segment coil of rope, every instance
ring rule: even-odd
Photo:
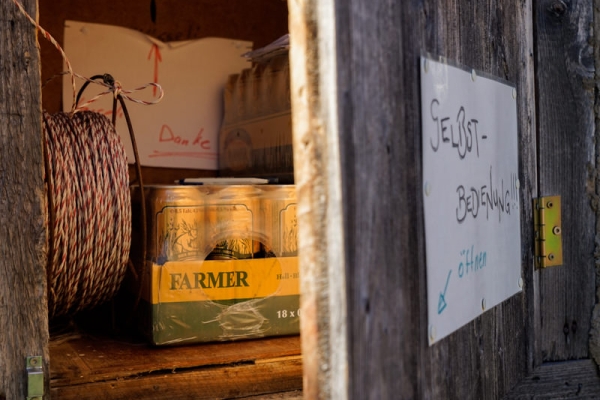
[[[74,73],[66,55],[56,40],[34,20],[17,0],[12,0],[21,12],[62,55],[70,75],[73,89],[73,104],[70,112],[51,114],[43,111],[43,135],[46,176],[48,248],[47,274],[48,280],[48,309],[50,318],[68,315],[96,306],[112,298],[121,286],[129,263],[135,278],[139,280],[139,290],[133,308],[137,307],[146,276],[143,265],[138,272],[128,258],[131,241],[131,207],[129,187],[129,173],[126,152],[115,129],[116,107],[118,101],[124,112],[134,152],[137,183],[142,190],[142,253],[145,260],[146,252],[146,210],[141,170],[135,137],[124,99],[141,104],[149,105],[159,103],[164,94],[160,85],[152,82],[132,90],[123,89],[120,83],[107,74],[87,78]],[[84,109],[88,105],[107,94],[113,95],[113,118],[111,122],[106,116]],[[78,105],[80,95],[89,83],[96,83],[107,89],[82,105]],[[151,102],[133,98],[130,94],[152,86],[159,89],[159,97]],[[76,97],[75,76],[85,81]]]
[[[125,150],[110,120],[101,114],[83,110],[71,116],[67,113],[43,114],[43,127],[47,161],[47,190],[50,221],[48,225],[49,238],[48,283],[48,304],[51,317],[74,313],[93,307],[110,299],[118,290],[126,271],[131,239],[131,217],[128,169]]]

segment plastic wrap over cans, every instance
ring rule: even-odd
[[[141,289],[139,311],[141,327],[153,344],[158,345],[231,340],[295,334],[299,333],[299,279],[297,257],[297,236],[295,187],[291,185],[154,185],[145,187],[147,223],[146,256],[142,254],[142,242],[141,199],[139,187],[132,187],[133,219],[132,257],[137,273],[129,279],[132,294]]]

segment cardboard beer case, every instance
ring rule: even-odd
[[[146,247],[144,256],[140,187],[132,187],[133,224],[132,255],[136,272],[128,280],[131,294],[139,293],[138,314],[141,328],[152,344],[161,345],[231,340],[295,334],[299,334],[299,286],[295,189],[293,185],[144,185],[146,211]]]

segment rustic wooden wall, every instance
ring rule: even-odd
[[[46,277],[45,258],[46,234],[44,222],[45,202],[43,170],[40,87],[39,53],[37,48],[35,27],[22,15],[11,1],[2,1],[0,5],[0,325],[0,399],[23,399],[26,395],[25,368],[26,356],[42,356],[44,361],[46,389],[48,394],[48,322],[46,296]],[[35,17],[37,7],[36,0],[28,0],[23,2],[28,12]]]
[[[533,295],[531,199],[537,195],[532,1],[449,1],[301,1],[290,1],[295,159],[299,200],[300,258],[302,267],[303,333],[310,332],[311,338],[302,337],[305,366],[305,390],[308,395],[337,398],[499,399],[534,367],[533,349],[528,346],[532,329]],[[525,291],[509,299],[434,346],[428,348],[427,327],[425,244],[422,203],[419,56],[426,51],[512,82],[517,88],[522,224],[522,254]],[[341,175],[341,195],[335,183],[338,171]],[[323,37],[335,36],[333,46]],[[337,314],[347,316],[346,321],[338,321]],[[348,362],[340,367],[335,360]]]
[[[535,2],[536,40],[536,60],[539,156],[539,185],[540,195],[561,195],[563,232],[564,266],[544,270],[540,275],[536,322],[538,333],[538,362],[587,358],[591,315],[595,300],[595,278],[594,257],[595,217],[590,201],[594,188],[593,172],[595,163],[595,105],[594,14],[594,2],[568,2],[544,0]]]
[[[490,399],[499,398],[525,375],[527,368],[527,298],[525,294],[516,295],[432,347],[427,346],[426,270],[424,253],[425,235],[423,227],[419,69],[418,59],[423,50],[505,79],[516,85],[518,94],[523,269],[528,276],[527,285],[531,283],[531,239],[530,201],[536,190],[534,132],[534,112],[531,2],[488,0],[484,1],[412,1],[401,5],[377,0],[365,8],[358,2],[339,2],[339,58],[347,60],[347,72],[340,80],[338,93],[343,96],[340,131],[345,209],[347,275],[350,298],[348,304],[351,352],[350,367],[350,392],[353,398],[392,398],[401,392],[403,398],[431,398]]]
[[[592,203],[596,217],[595,233],[596,231],[596,249],[595,253],[596,273],[596,277],[600,276],[600,174],[600,161],[598,157],[600,154],[600,118],[596,118],[595,125],[595,146],[596,156],[594,184],[593,183],[594,191]],[[596,278],[596,303],[592,312],[592,317],[590,337],[590,357],[594,359],[596,366],[600,365],[600,279]],[[595,104],[600,104],[600,71],[597,67],[595,70],[595,80],[597,88],[595,92]],[[595,66],[600,65],[600,40],[594,40],[594,52]],[[594,11],[594,32],[600,32],[600,15]],[[594,4],[599,4],[598,0]]]
[[[334,3],[329,1],[289,1],[290,27],[290,63],[295,185],[297,190],[298,246],[300,269],[301,312],[301,335],[304,373],[304,396],[308,399],[346,399],[348,382],[348,331],[346,308],[346,279],[342,214],[344,208],[341,192],[341,180],[339,142],[335,135],[338,130],[337,59]]]

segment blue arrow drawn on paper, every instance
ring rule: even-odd
[[[446,299],[445,301],[445,296],[448,286],[452,270],[450,270],[447,279],[444,290],[443,292],[440,292],[438,304],[438,315],[442,313],[445,309],[447,306]]]

